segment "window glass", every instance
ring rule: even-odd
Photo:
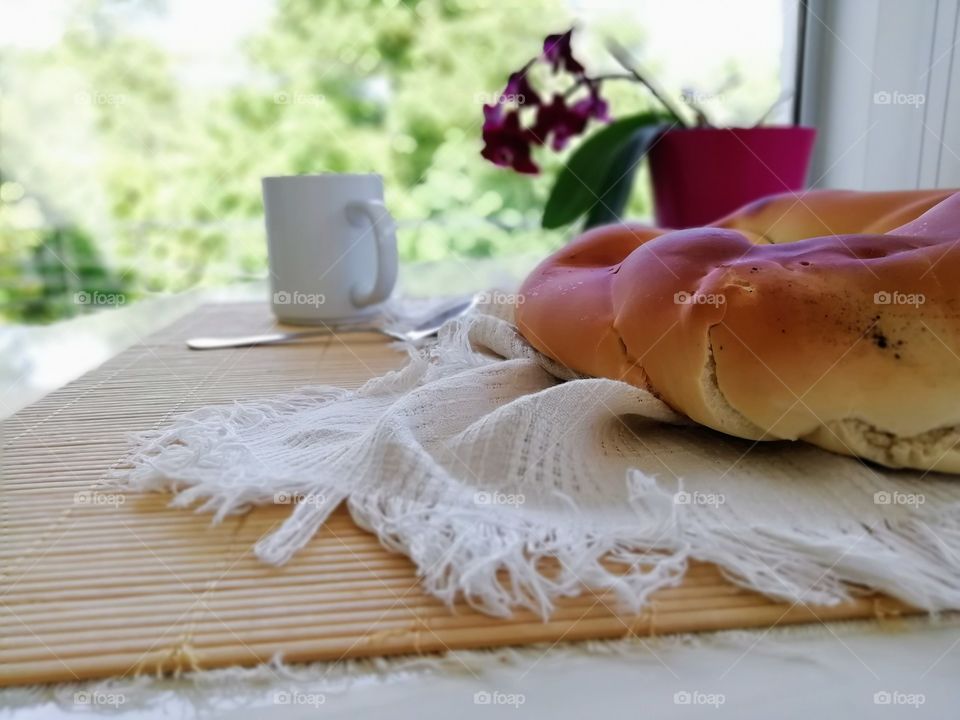
[[[603,47],[606,36],[616,37],[672,98],[694,97],[718,124],[754,124],[791,83],[794,3],[765,0],[575,0],[48,0],[5,4],[0,33],[0,316],[9,321],[45,321],[88,310],[76,297],[83,292],[124,292],[128,298],[266,275],[259,178],[265,175],[323,172],[378,172],[385,176],[388,204],[400,223],[401,256],[404,262],[545,252],[567,240],[572,231],[539,230],[539,215],[563,155],[538,155],[543,172],[532,178],[495,167],[480,157],[481,105],[497,95],[509,74],[538,52],[544,36],[576,24],[576,50],[593,73],[620,70]],[[613,116],[651,106],[651,99],[633,84],[609,83]],[[640,184],[630,207],[633,216],[648,216],[648,193]]]

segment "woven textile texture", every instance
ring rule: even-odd
[[[255,552],[265,562],[281,565],[309,541],[333,509],[345,501],[356,523],[376,534],[384,545],[412,558],[428,592],[451,603],[459,595],[484,612],[501,616],[522,605],[549,617],[554,599],[582,592],[584,586],[615,591],[628,610],[639,610],[654,590],[680,582],[690,558],[717,563],[735,582],[778,598],[811,603],[835,604],[862,590],[878,590],[930,611],[960,607],[960,484],[946,476],[885,470],[801,443],[751,443],[694,426],[648,392],[615,380],[578,377],[534,351],[513,328],[510,308],[489,306],[445,326],[436,342],[422,348],[408,347],[408,365],[353,390],[321,386],[255,402],[210,407],[178,417],[166,428],[139,436],[120,481],[130,489],[175,492],[173,503],[222,517],[263,503],[291,502],[291,516],[279,529],[259,542]]]

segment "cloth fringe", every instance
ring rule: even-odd
[[[174,492],[173,505],[213,514],[214,522],[261,504],[294,502],[289,520],[254,548],[262,561],[281,566],[303,547],[343,501],[357,524],[376,534],[385,546],[412,558],[426,591],[450,604],[460,597],[483,612],[502,617],[523,606],[548,618],[557,599],[590,589],[613,592],[627,609],[640,610],[655,590],[680,583],[691,559],[716,563],[736,584],[793,602],[836,604],[862,589],[879,590],[929,611],[960,607],[960,488],[945,477],[883,471],[802,444],[776,443],[757,448],[693,426],[648,392],[617,381],[580,377],[531,349],[506,319],[483,313],[446,324],[434,346],[407,349],[409,363],[354,390],[315,386],[270,399],[206,408],[178,417],[168,428],[136,435],[128,469],[118,470],[117,481],[131,490]],[[883,496],[915,501],[882,503]]]

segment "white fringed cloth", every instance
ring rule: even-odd
[[[489,307],[444,327],[437,342],[423,349],[408,348],[410,363],[355,390],[311,386],[281,397],[205,408],[179,417],[167,428],[139,436],[123,483],[136,490],[175,492],[174,504],[211,512],[216,520],[258,505],[294,499],[287,522],[254,549],[265,563],[284,564],[311,539],[331,512],[344,501],[356,523],[376,534],[384,545],[413,559],[426,590],[449,604],[460,596],[482,611],[503,617],[520,605],[548,616],[556,598],[582,593],[582,585],[614,590],[628,609],[640,610],[654,590],[679,583],[690,559],[715,562],[738,584],[788,601],[834,604],[863,589],[879,590],[930,611],[960,607],[960,481],[942,475],[887,471],[798,442],[751,443],[694,426],[648,392],[615,380],[577,377],[529,347],[506,316]],[[537,570],[543,557],[558,558],[560,571],[548,577]]]

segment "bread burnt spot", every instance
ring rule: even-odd
[[[878,349],[885,350],[889,349],[893,351],[893,358],[897,360],[903,359],[900,350],[904,344],[902,339],[894,341],[890,339],[888,335],[879,325],[880,316],[879,315],[872,318],[872,323],[865,334]]]
[[[876,347],[884,350],[888,344],[886,335],[879,325],[881,319],[881,315],[874,315],[871,319],[869,327],[861,334],[869,337]]]

